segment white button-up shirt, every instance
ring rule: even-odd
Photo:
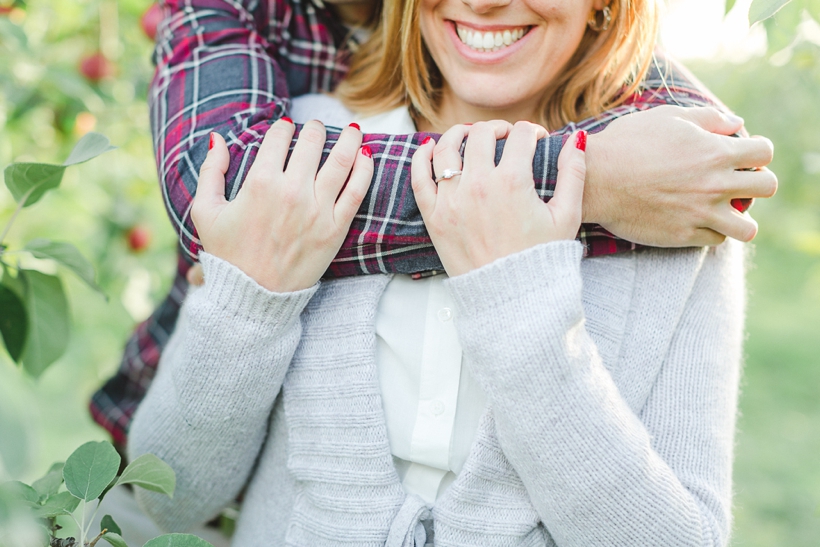
[[[378,305],[376,316],[377,351],[376,358],[390,444],[396,467],[406,491],[418,495],[429,504],[433,503],[461,470],[468,455],[485,403],[485,393],[472,378],[464,365],[453,319],[453,305],[443,283],[446,276],[442,275],[416,280],[404,275],[396,275],[388,284]]]

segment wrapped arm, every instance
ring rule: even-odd
[[[338,24],[326,10],[318,9],[308,0],[165,0],[166,17],[159,31],[155,59],[158,68],[151,88],[150,105],[156,155],[166,206],[182,246],[193,261],[200,247],[189,213],[200,166],[206,156],[209,131],[218,131],[227,139],[232,159],[227,177],[226,197],[235,197],[271,122],[288,113],[290,94],[331,90],[346,73],[346,59]],[[332,277],[368,273],[407,273],[442,268],[431,244],[410,189],[410,157],[426,134],[389,136],[374,134],[365,136],[364,142],[372,148],[375,167],[373,184],[328,275]],[[647,79],[647,91],[597,119],[579,122],[578,126],[593,132],[602,130],[612,120],[624,114],[662,104],[702,105],[710,102],[673,68],[662,66]],[[540,143],[533,166],[534,181],[543,200],[551,197],[557,172],[557,156],[567,132],[575,125],[558,131]],[[598,227],[588,226],[580,235],[592,255],[633,248],[631,244],[618,240]],[[338,138],[339,130],[328,130],[325,157]],[[598,246],[592,244],[596,237],[607,239]]]
[[[468,362],[491,400],[499,443],[523,482],[544,525],[560,547],[617,546],[714,547],[727,545],[731,521],[731,466],[741,350],[744,298],[742,246],[732,241],[705,256],[648,397],[638,414],[630,408],[604,365],[586,328],[581,302],[580,249],[576,242],[557,242],[532,248],[448,281],[456,301],[459,333]],[[644,337],[636,342],[647,349],[664,342],[652,327],[625,336]],[[554,272],[550,282],[536,284],[537,272]],[[663,306],[664,299],[648,295],[650,305]],[[643,309],[636,313],[660,318],[656,311]],[[505,333],[506,339],[486,333]],[[634,372],[629,382],[638,381]]]
[[[300,314],[318,287],[292,293],[278,294],[266,291],[234,266],[211,255],[203,254],[201,259],[209,280],[205,287],[192,291],[183,306],[180,322],[164,354],[158,374],[134,418],[129,441],[129,456],[131,460],[145,453],[153,453],[170,465],[177,474],[177,487],[173,499],[137,488],[137,497],[144,508],[162,528],[182,531],[210,519],[235,498],[246,483],[265,437],[268,418],[301,335]]]

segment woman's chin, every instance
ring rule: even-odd
[[[484,84],[480,87],[474,87],[470,89],[454,90],[454,102],[461,103],[461,107],[453,110],[464,112],[471,112],[472,121],[478,121],[496,119],[505,119],[511,121],[525,120],[536,121],[538,117],[537,112],[538,102],[528,97],[519,96],[512,93],[506,94],[500,91],[504,86],[498,82],[494,84]]]

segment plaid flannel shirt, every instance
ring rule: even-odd
[[[289,96],[332,90],[346,73],[349,53],[356,45],[352,36],[318,0],[239,0],[165,0],[162,5],[165,17],[158,31],[154,60],[157,67],[149,98],[157,166],[166,208],[180,239],[178,270],[171,291],[155,312],[135,330],[127,344],[119,371],[92,397],[90,408],[93,418],[124,446],[131,418],[154,376],[161,352],[173,330],[187,287],[185,275],[201,247],[189,214],[200,167],[207,153],[208,133],[217,130],[227,139],[232,162],[226,177],[226,198],[234,198],[271,123],[289,112]],[[326,275],[330,277],[375,273],[408,273],[442,269],[410,190],[410,159],[425,134],[391,136],[372,134],[363,138],[373,151],[375,178],[342,246]],[[660,58],[637,95],[604,115],[566,126],[540,142],[533,165],[534,183],[543,200],[551,198],[557,174],[557,156],[568,135],[578,128],[598,133],[619,116],[660,105],[700,106],[716,103],[715,99],[679,67]],[[634,249],[636,245],[616,238],[600,226],[584,225],[579,235],[589,257]],[[339,135],[339,129],[328,128],[323,162]],[[499,142],[497,158],[504,148]]]

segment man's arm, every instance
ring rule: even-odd
[[[344,32],[331,14],[305,0],[237,0],[166,0],[168,15],[160,29],[156,53],[157,71],[149,99],[158,165],[166,206],[183,248],[193,260],[201,249],[189,213],[201,164],[207,152],[207,134],[218,130],[227,140],[232,159],[227,178],[227,198],[235,196],[271,123],[288,112],[288,87],[293,94],[329,90],[345,75]],[[374,153],[375,173],[373,184],[338,256],[327,274],[334,276],[381,272],[405,273],[441,268],[409,188],[410,157],[426,134],[407,135],[366,135],[364,140]],[[597,119],[586,120],[576,125],[595,133],[622,115],[662,104],[706,105],[712,102],[673,69],[661,67],[667,74],[648,78],[647,91]],[[536,186],[544,200],[550,198],[557,171],[557,154],[571,125],[541,143],[533,166]],[[635,247],[598,227],[588,225],[580,236],[590,254],[605,254]],[[330,127],[324,153],[326,158],[340,132]]]

